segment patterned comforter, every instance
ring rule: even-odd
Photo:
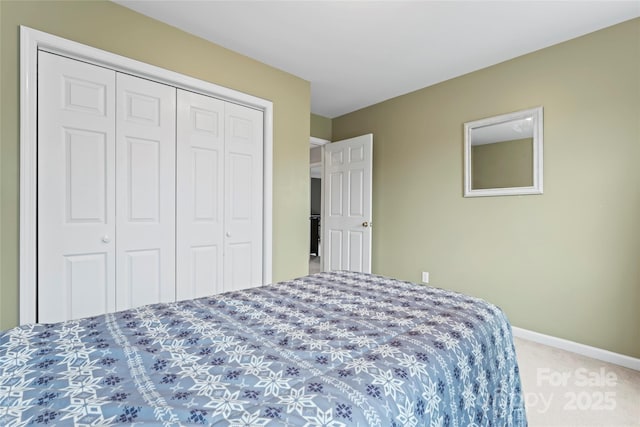
[[[321,273],[269,286],[169,304],[157,304],[107,315],[55,324],[37,324],[14,328],[0,334],[0,425],[112,425],[116,424],[250,426],[523,426],[527,425],[510,325],[501,310],[483,300],[439,289],[358,272]]]

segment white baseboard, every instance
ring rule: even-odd
[[[606,350],[547,335],[521,328],[516,327],[512,327],[513,335],[516,337],[579,354],[584,356],[625,367],[633,370],[640,371],[640,359],[616,353]]]

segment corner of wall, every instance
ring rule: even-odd
[[[331,119],[318,115],[312,113],[310,116],[310,136],[318,138],[327,140],[331,140],[332,136],[332,119]]]

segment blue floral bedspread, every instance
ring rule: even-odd
[[[510,325],[501,309],[483,300],[439,289],[361,273],[332,271],[264,287],[169,304],[157,304],[107,315],[55,324],[38,324],[14,328],[0,334],[0,425],[111,425],[115,424],[249,426],[523,426],[527,425]]]

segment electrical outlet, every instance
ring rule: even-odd
[[[429,272],[422,272],[422,282],[428,284],[429,282]]]

